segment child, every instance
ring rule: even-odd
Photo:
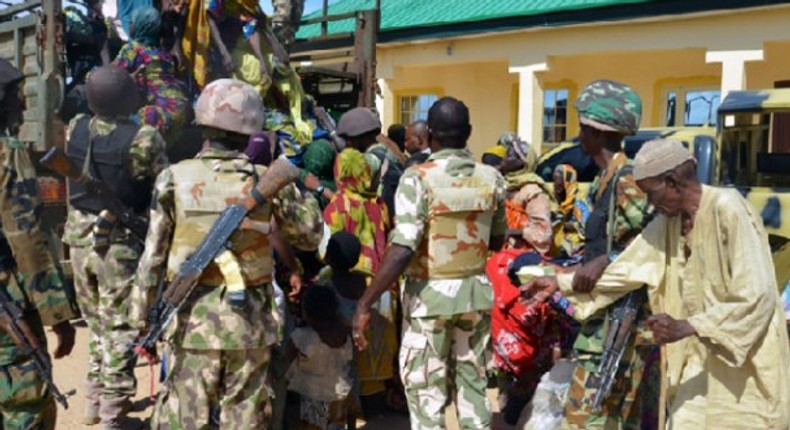
[[[336,292],[339,302],[339,310],[346,326],[350,328],[353,316],[356,310],[357,302],[362,296],[366,288],[366,279],[363,274],[352,270],[358,263],[361,251],[361,244],[357,237],[349,233],[342,231],[332,235],[328,243],[325,259],[329,266],[329,270],[324,270],[319,276],[319,284],[329,287]]]
[[[308,289],[302,300],[302,317],[307,325],[293,330],[287,348],[289,361],[293,361],[287,375],[289,390],[300,395],[300,428],[307,429],[335,430],[345,428],[347,407],[346,401],[351,389],[350,371],[353,351],[348,329],[342,322],[338,312],[338,300],[335,292],[326,287],[316,286]]]

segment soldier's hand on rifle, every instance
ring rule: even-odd
[[[367,349],[367,342],[365,336],[365,332],[368,327],[371,317],[370,312],[370,308],[368,307],[359,306],[354,314],[352,327],[353,329],[353,339],[355,344],[360,351]]]
[[[53,358],[58,359],[70,355],[73,349],[75,342],[75,337],[76,331],[69,321],[64,321],[53,326],[52,328],[57,338],[57,346],[53,353]]]
[[[609,259],[608,255],[603,255],[585,263],[576,271],[572,285],[574,291],[582,293],[588,293],[592,291],[605,270],[609,263]]]
[[[661,344],[672,343],[690,336],[696,335],[696,331],[692,325],[686,320],[677,320],[665,314],[660,314],[649,317],[647,321],[648,328],[653,332],[654,339],[656,343]]]
[[[559,291],[559,285],[556,277],[552,276],[547,277],[536,277],[524,285],[519,288],[522,302],[528,305],[538,303],[542,303],[548,301],[555,292]]]

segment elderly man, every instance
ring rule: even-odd
[[[577,317],[583,319],[629,292],[647,285],[651,307],[655,314],[648,322],[656,341],[666,345],[668,402],[669,429],[790,429],[790,352],[778,295],[768,240],[758,214],[736,190],[713,188],[700,184],[696,176],[696,163],[682,143],[671,141],[655,141],[644,147],[636,157],[633,176],[660,214],[606,270],[591,293],[578,295],[571,289],[572,275],[561,275],[557,278],[538,278],[521,289],[526,294],[537,293],[534,299],[541,300],[559,287],[576,306]]]

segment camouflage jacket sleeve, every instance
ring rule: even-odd
[[[635,237],[641,232],[645,225],[652,217],[652,206],[650,206],[645,193],[638,187],[632,174],[628,173],[619,177],[616,190],[616,196],[614,222],[614,243],[624,247]]]
[[[137,133],[131,145],[129,154],[130,158],[130,170],[135,180],[142,180],[148,178],[154,179],[162,170],[168,166],[168,161],[165,150],[165,142],[159,131],[148,125],[143,125]]]
[[[301,192],[295,184],[291,184],[281,190],[273,201],[273,214],[280,230],[287,242],[296,249],[302,251],[316,251],[323,236],[323,223],[322,214],[317,200],[312,194]]]
[[[64,277],[54,259],[45,234],[41,229],[40,219],[42,206],[38,191],[34,166],[29,153],[22,143],[12,138],[6,138],[0,146],[0,158],[3,168],[0,178],[2,194],[0,198],[0,218],[2,222],[2,230],[9,244],[17,264],[17,278],[23,284],[28,299],[37,309],[44,324],[51,326],[77,317],[77,311],[73,298],[66,293]]]
[[[428,206],[425,187],[417,171],[412,168],[402,176],[395,197],[396,210],[394,227],[390,235],[390,243],[408,248],[416,252],[422,241],[428,216]],[[504,210],[504,203],[501,208]],[[502,217],[504,221],[504,211]]]
[[[174,184],[172,173],[167,167],[157,176],[154,188],[148,233],[145,242],[145,249],[139,263],[132,293],[132,302],[130,308],[130,314],[133,321],[145,321],[148,310],[154,299],[157,287],[164,277],[175,224]]]

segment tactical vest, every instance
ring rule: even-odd
[[[618,170],[607,184],[602,196],[595,202],[593,210],[588,217],[585,227],[585,245],[583,259],[586,262],[606,254],[610,239],[612,242],[612,250],[618,252],[623,251],[622,247],[617,245],[610,233],[614,226],[608,225],[615,220],[615,213],[610,213],[611,210],[616,210],[616,201],[612,202],[612,198],[616,199],[615,195],[619,179],[625,175],[631,174],[633,170],[631,166],[625,165]]]
[[[459,279],[484,273],[488,252],[493,215],[497,208],[496,193],[497,172],[493,168],[476,163],[473,175],[456,177],[446,174],[444,163],[433,163],[413,167],[421,171],[423,183],[427,184],[428,217],[422,241],[407,270],[407,276],[417,279]]]
[[[129,167],[129,154],[132,143],[140,127],[133,124],[119,124],[110,134],[102,136],[91,136],[89,129],[90,118],[86,117],[77,122],[67,146],[67,156],[77,167],[87,172],[94,178],[104,183],[127,206],[139,214],[147,211],[150,205],[153,185],[151,178],[143,180],[134,180]],[[69,180],[69,203],[74,207],[85,212],[96,214],[105,209],[100,200],[90,196],[82,185],[75,181]]]
[[[248,163],[243,172],[236,169],[234,163],[238,161],[196,159],[183,161],[170,167],[173,177],[175,200],[175,227],[168,262],[167,275],[169,280],[173,279],[181,266],[196,249],[226,207],[247,195],[265,168],[258,166],[256,173],[254,165]],[[229,262],[240,274],[245,287],[253,287],[271,282],[274,265],[272,246],[268,235],[255,230],[238,230],[231,235],[229,248],[235,261]],[[217,286],[229,284],[236,281],[227,278],[227,272],[224,276],[219,264],[228,264],[227,252],[211,263],[203,273],[199,281],[200,285]],[[256,221],[269,222],[272,214],[271,204],[267,203],[256,208],[248,217]]]

